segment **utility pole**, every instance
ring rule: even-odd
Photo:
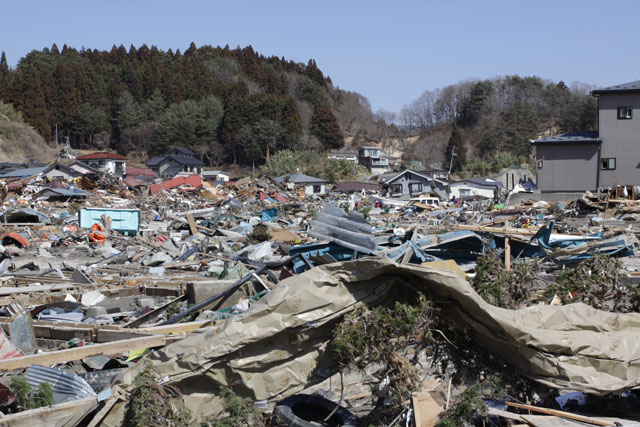
[[[456,157],[456,149],[455,144],[452,148],[451,158],[450,163],[449,174],[451,174],[453,161],[454,157]]]

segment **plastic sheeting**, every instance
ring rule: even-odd
[[[255,400],[275,400],[295,393],[323,379],[336,367],[328,348],[332,329],[340,318],[360,304],[373,304],[389,300],[395,287],[407,287],[453,302],[445,305],[447,318],[459,327],[466,327],[476,340],[502,356],[523,373],[549,386],[600,394],[640,386],[640,314],[620,314],[603,312],[580,303],[563,306],[539,305],[518,310],[498,308],[485,302],[464,279],[451,272],[428,267],[398,264],[386,259],[366,258],[361,260],[324,265],[281,281],[275,289],[258,301],[241,317],[227,321],[221,328],[206,328],[150,354],[149,358],[159,372],[184,393],[185,403],[194,416],[203,417],[216,412],[211,393],[219,383],[228,386],[237,393]],[[124,384],[130,384],[141,366],[124,372]],[[106,425],[116,425],[116,419],[125,412],[118,405]]]

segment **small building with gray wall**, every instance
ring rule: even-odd
[[[601,187],[609,187],[617,185],[640,185],[640,81],[627,83],[594,90],[592,94],[598,98],[598,132],[574,132],[533,141],[536,148],[536,162],[537,188],[542,192],[583,192],[587,190],[594,191]]]

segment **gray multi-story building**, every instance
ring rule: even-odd
[[[594,90],[592,94],[598,98],[598,132],[574,132],[533,141],[536,147],[536,158],[537,188],[543,192],[579,192],[617,185],[640,185],[640,81],[633,82]]]

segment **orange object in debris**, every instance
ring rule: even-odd
[[[106,236],[101,233],[104,232],[104,228],[101,224],[97,223],[94,223],[91,228],[91,233],[89,234],[89,238],[93,241],[102,244],[106,241]]]
[[[92,241],[102,244],[106,239],[107,238],[103,235],[99,233],[90,233],[89,236]]]
[[[104,228],[101,224],[97,223],[94,223],[91,228],[92,233],[93,232],[97,231],[104,232]]]
[[[29,247],[29,243],[28,242],[24,237],[17,233],[7,233],[0,236],[1,240],[2,238],[2,243],[3,245],[7,245],[13,243],[15,243],[23,247]]]

